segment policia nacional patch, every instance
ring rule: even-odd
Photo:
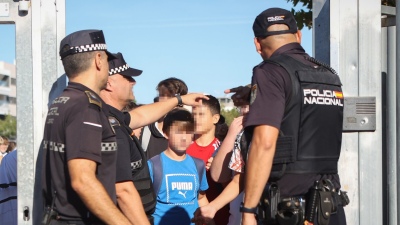
[[[256,99],[257,91],[257,84],[254,84],[251,89],[250,104],[251,105],[254,101]]]

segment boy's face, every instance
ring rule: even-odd
[[[193,111],[192,112],[195,122],[195,133],[198,134],[202,134],[206,133],[215,128],[215,124],[218,122],[220,115],[218,114],[212,115],[211,111],[208,106],[204,105],[200,105],[202,106],[193,107]]]
[[[169,131],[169,135],[166,135],[168,139],[169,145],[170,148],[174,151],[178,153],[181,153],[186,151],[186,150],[192,142],[193,138],[193,132],[189,131],[186,131],[181,128],[180,130],[176,123],[173,123]]]

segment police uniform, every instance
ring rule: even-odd
[[[147,163],[147,159],[143,150],[140,145],[139,141],[133,133],[133,131],[129,126],[131,118],[129,113],[124,113],[117,109],[109,105],[108,104],[109,110],[108,118],[116,133],[118,149],[117,159],[116,182],[122,182],[132,180],[141,198],[142,204],[151,223],[153,218],[151,216],[155,209],[156,199]],[[116,59],[109,61],[110,76],[117,74],[130,77],[140,75],[142,71],[130,67],[125,61],[121,53],[114,54]]]
[[[70,82],[65,90],[50,104],[46,119],[42,144],[43,154],[42,187],[46,205],[56,211],[57,215],[50,220],[50,224],[66,224],[71,221],[75,221],[75,224],[103,224],[88,209],[72,187],[67,163],[70,160],[82,158],[94,161],[97,165],[96,176],[114,203],[116,203],[116,189],[115,191],[117,146],[115,135],[107,117],[107,108],[102,100],[94,91],[79,83]],[[102,30],[83,30],[68,35],[60,43],[60,55],[62,59],[70,55],[92,51],[105,51],[110,59],[114,58],[107,50]]]
[[[88,88],[80,84],[70,82],[61,95],[52,102],[46,118],[43,142],[43,148],[45,151],[45,176],[44,185],[47,202],[51,202],[55,190],[55,207],[61,220],[80,220],[97,221],[90,213],[75,191],[72,188],[67,165],[67,161],[78,158],[84,158],[97,162],[97,178],[103,185],[112,200],[116,203],[116,197],[115,190],[117,145],[114,132],[106,115],[107,113],[105,104],[98,95]]]
[[[271,172],[267,186],[274,184],[279,188],[280,200],[296,197],[307,199],[307,194],[313,187],[315,181],[331,181],[336,192],[340,189],[340,181],[337,172],[337,164],[340,153],[342,133],[343,107],[343,97],[339,78],[331,68],[318,62],[307,55],[299,43],[290,43],[279,48],[266,60],[253,69],[250,109],[245,122],[246,131],[251,131],[254,126],[263,125],[269,125],[280,130]],[[278,31],[274,34],[285,33],[294,33],[297,29],[294,19],[289,11],[272,9],[265,11],[257,17],[253,27],[256,38],[258,33],[265,33],[269,25],[276,23],[283,23],[289,25],[289,30],[284,32]],[[334,215],[330,216],[330,224],[341,225],[346,224],[343,206],[339,204]]]

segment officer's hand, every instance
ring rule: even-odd
[[[191,106],[200,106],[201,104],[201,100],[204,99],[208,100],[209,98],[203,94],[193,93],[189,93],[191,94],[188,94],[181,96],[183,104]]]
[[[235,106],[249,105],[250,95],[251,88],[248,86],[238,86],[240,87],[231,88],[224,91],[225,94],[231,93],[235,93],[231,96],[231,98],[233,101]]]
[[[250,213],[242,213],[242,225],[257,225],[257,222],[254,214]]]

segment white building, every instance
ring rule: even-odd
[[[7,63],[2,61],[0,61],[0,117],[4,117],[3,118],[7,115],[16,116],[16,68],[14,64]]]
[[[224,97],[219,97],[217,98],[220,104],[221,108],[221,110],[227,110],[227,111],[231,110],[235,107],[233,102],[231,98],[226,96]]]

